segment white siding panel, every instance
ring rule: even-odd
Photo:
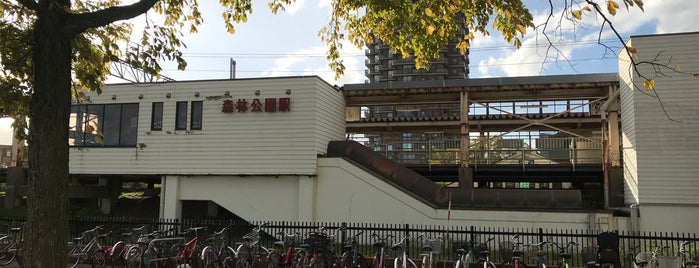
[[[627,204],[634,204],[639,202],[638,185],[638,170],[636,152],[636,133],[635,118],[634,95],[633,83],[634,75],[631,71],[631,67],[628,55],[623,51],[619,54],[620,100],[621,130],[622,140],[622,155],[624,171],[625,189],[624,199]],[[631,46],[631,40],[626,44]]]
[[[319,114],[325,114],[332,108],[343,111],[342,96],[334,89],[315,76],[314,77],[282,78],[179,82],[147,85],[108,85],[101,96],[91,95],[91,102],[96,104],[117,103],[139,103],[138,143],[144,144],[145,148],[72,148],[70,166],[73,174],[180,174],[185,175],[208,174],[248,174],[252,175],[299,174],[316,175],[316,156],[320,149],[318,145],[322,143],[326,147],[330,139],[341,139],[343,135],[318,135]],[[175,106],[178,101],[203,101],[203,130],[175,130]],[[259,98],[263,105],[265,98],[287,98],[291,99],[290,112],[250,112],[252,99]],[[230,100],[246,99],[248,105],[248,112],[222,113],[225,91],[230,92]],[[163,102],[163,131],[151,131],[152,102]],[[342,106],[319,110],[319,101],[338,103]],[[323,100],[317,95],[329,95]],[[342,127],[344,132],[344,121],[340,119]],[[199,92],[200,97],[195,97],[195,92]],[[258,89],[261,95],[254,95]],[[116,94],[116,101],[110,98]],[[291,94],[286,94],[287,89],[291,90]],[[171,94],[170,98],[165,97],[167,93]],[[140,100],[138,94],[144,94]]]
[[[676,73],[670,70],[661,70],[666,76],[657,75],[650,64],[639,65],[639,71],[648,77],[655,79],[656,87],[654,91],[637,90],[630,94],[622,95],[622,128],[625,136],[625,157],[629,155],[626,151],[634,149],[636,158],[624,159],[625,166],[635,163],[637,167],[638,194],[641,204],[682,204],[695,205],[699,204],[699,196],[695,194],[699,189],[699,129],[699,105],[699,84],[696,79],[690,75]],[[677,66],[685,73],[699,73],[699,56],[696,52],[696,45],[699,41],[699,33],[633,37],[633,46],[638,50],[639,60],[649,61],[655,59],[657,63],[665,64],[672,68]],[[643,79],[635,76],[634,81],[637,86],[643,88]],[[633,168],[624,171],[627,176],[633,173]],[[629,117],[633,117],[632,126],[627,125]],[[653,94],[660,97],[649,97],[648,94]],[[627,183],[634,180],[626,177]]]

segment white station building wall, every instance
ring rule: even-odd
[[[134,84],[107,85],[101,95],[89,94],[88,104],[138,103],[139,109],[138,122],[129,122],[138,126],[137,146],[125,147],[73,147],[70,151],[70,170],[72,174],[137,174],[184,175],[317,175],[317,155],[326,153],[328,141],[344,139],[345,132],[344,109],[344,99],[341,92],[317,77],[295,77],[291,78],[271,78],[158,83],[144,85]],[[267,98],[279,99],[290,98],[290,111],[264,112],[252,112],[251,102],[257,98],[264,105]],[[177,102],[188,102],[187,130],[175,130],[175,115]],[[193,131],[190,127],[192,101],[203,101],[202,129]],[[162,131],[151,130],[152,106],[154,102],[163,102],[163,118]],[[225,100],[236,103],[240,100],[246,100],[248,111],[222,112]]]

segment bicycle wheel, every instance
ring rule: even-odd
[[[67,267],[73,268],[77,266],[81,259],[81,250],[79,246],[73,243],[69,243],[67,247]]]
[[[16,253],[16,249],[13,249],[15,242],[13,238],[6,236],[1,238],[0,239],[0,266],[4,266],[8,265],[15,259]]]
[[[402,258],[395,258],[394,261],[394,266],[392,267],[397,268],[403,268],[404,263],[403,262]]]
[[[186,258],[182,251],[183,250],[183,246],[178,244],[174,244],[176,245],[171,246],[167,252],[166,256],[164,256],[168,259],[165,261],[165,267],[177,267],[184,266],[186,263]]]
[[[352,257],[350,252],[343,252],[342,256],[341,257],[341,267],[346,268],[352,268],[353,264]]]
[[[141,267],[142,258],[141,260],[142,254],[140,248],[136,246],[131,246],[133,247],[129,247],[125,255],[125,266],[128,268],[137,268]]]
[[[215,251],[212,247],[207,247],[202,250],[201,256],[202,254],[203,263],[203,267],[208,268],[213,268],[220,267],[219,262],[218,264],[218,259],[217,255]]]
[[[225,268],[234,268],[235,266],[235,254],[232,248],[228,247],[227,247],[221,252],[221,256],[219,256],[219,258],[222,262],[222,267]]]
[[[202,255],[202,247],[198,245],[196,245],[193,249],[188,252],[187,253],[187,264],[192,268],[200,268],[205,267]]]
[[[125,257],[127,249],[126,245],[123,241],[119,241],[112,247],[109,258],[112,267],[120,267],[125,266]]]
[[[94,268],[99,267],[101,268],[106,267],[107,262],[107,258],[106,253],[104,250],[98,250],[94,252],[90,258],[90,262],[92,267]]]
[[[267,263],[266,267],[269,268],[279,268],[280,266],[281,260],[281,256],[278,252],[274,251],[269,254],[267,259]]]

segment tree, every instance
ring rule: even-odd
[[[27,267],[58,267],[64,265],[67,236],[67,195],[69,175],[68,164],[68,120],[72,98],[80,98],[82,90],[100,91],[113,61],[123,59],[135,66],[156,75],[161,71],[158,61],[171,60],[178,62],[178,68],[184,69],[186,64],[179,49],[185,46],[180,39],[183,31],[195,32],[202,21],[197,0],[135,0],[129,5],[123,5],[117,0],[0,0],[0,36],[4,37],[0,45],[0,98],[0,107],[6,114],[28,114],[30,119],[28,139],[29,147],[29,165],[28,220],[26,227],[25,259]],[[339,76],[345,71],[339,53],[342,40],[347,39],[358,47],[377,38],[404,55],[415,55],[417,67],[425,67],[460,27],[467,27],[471,30],[456,46],[465,54],[474,32],[487,33],[490,24],[517,48],[521,45],[520,37],[533,27],[532,16],[523,1],[504,0],[333,0],[330,22],[318,34],[328,45],[327,57],[331,68]],[[226,9],[223,14],[224,23],[230,33],[235,33],[235,23],[245,22],[252,11],[251,0],[219,0]],[[125,47],[131,36],[131,24],[117,22],[135,17],[146,13],[147,25],[139,41],[141,48]],[[276,13],[295,0],[270,0],[269,7]],[[633,0],[639,7],[641,0]]]

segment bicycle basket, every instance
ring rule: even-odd
[[[423,238],[422,241],[422,249],[425,250],[429,250],[433,253],[435,254],[439,254],[441,250],[443,240],[440,238],[431,239]]]
[[[581,248],[581,253],[582,259],[584,264],[591,263],[593,263],[597,261],[597,251],[596,247],[590,246],[586,247]]]
[[[259,242],[259,233],[255,231],[251,231],[253,232],[248,233],[243,236],[243,241],[251,245]]]
[[[327,247],[330,243],[330,241],[327,235],[321,232],[310,232],[305,240],[304,238],[304,244],[307,244],[312,247]]]

